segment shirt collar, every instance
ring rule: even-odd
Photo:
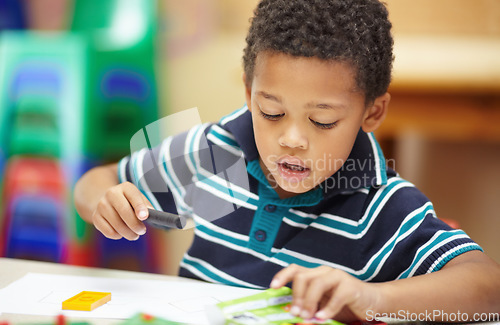
[[[255,141],[251,112],[248,109],[247,105],[243,106],[243,107],[224,117],[220,121],[220,125],[234,136],[236,141],[240,147],[248,161],[258,160],[259,156]]]
[[[349,192],[371,187],[379,187],[387,183],[387,173],[385,159],[381,149],[377,141],[372,133],[365,133],[361,128],[358,133],[350,155],[340,170],[319,185],[322,190],[325,198],[344,192]],[[256,166],[259,166],[258,161],[259,156],[255,141],[251,113],[246,105],[245,106],[221,119],[220,123],[223,128],[232,133],[244,154],[246,159],[250,162],[256,160],[257,162]]]
[[[352,192],[363,188],[378,187],[387,184],[387,174],[385,158],[377,141],[372,133],[366,133],[361,128],[358,132],[354,145],[348,158],[340,169],[336,173],[326,180],[320,185],[325,193],[325,197],[334,195],[343,192]]]

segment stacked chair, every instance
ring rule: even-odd
[[[0,34],[0,131],[0,140],[3,182],[2,208],[4,256],[17,257],[65,262],[71,234],[70,230],[75,218],[69,213],[71,186],[79,175],[77,162],[82,161],[82,132],[74,132],[82,129],[79,125],[84,109],[84,85],[82,81],[85,75],[86,47],[83,39],[75,35],[54,36],[20,31],[11,31]]]
[[[72,202],[72,189],[80,176],[94,166],[112,162],[130,153],[130,139],[136,132],[158,118],[157,96],[155,74],[156,1],[130,0],[75,0],[70,30],[60,33],[44,33],[22,30],[0,32],[0,184],[3,190],[0,217],[3,235],[2,246],[3,255],[83,265],[93,265],[155,272],[158,264],[153,257],[152,240],[146,235],[134,242],[108,240],[79,218]]]

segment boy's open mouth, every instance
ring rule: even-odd
[[[284,169],[285,168],[289,169],[293,171],[303,171],[307,169],[307,168],[297,165],[286,163],[288,162],[286,162],[279,164],[282,165]]]
[[[286,181],[294,183],[299,182],[303,180],[308,177],[310,173],[310,169],[306,167],[299,165],[290,163],[285,161],[277,164],[279,173],[282,178]]]

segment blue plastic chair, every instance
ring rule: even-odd
[[[63,260],[66,243],[63,229],[62,218],[62,208],[58,202],[51,197],[32,195],[20,195],[12,200],[10,209],[10,222],[7,226],[5,249],[5,256],[13,258],[18,258],[56,262],[62,262]]]

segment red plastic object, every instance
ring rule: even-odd
[[[66,325],[66,319],[64,315],[60,314],[58,315],[57,315],[55,324],[58,325]]]
[[[12,231],[18,232],[18,230],[11,229],[13,225],[13,215],[14,207],[19,208],[30,205],[30,198],[33,198],[33,202],[40,202],[39,200],[43,198],[48,202],[54,202],[60,211],[54,216],[59,224],[60,229],[64,229],[63,216],[67,198],[66,184],[64,174],[57,160],[37,157],[17,156],[13,156],[7,162],[4,175],[3,200],[3,213],[2,251],[5,255],[9,249],[9,239]],[[61,256],[67,256],[63,247],[63,252]],[[31,211],[35,212],[36,208],[30,207]],[[17,202],[22,205],[13,204]],[[36,219],[32,221],[36,224]]]
[[[42,194],[51,196],[58,200],[64,200],[65,190],[65,178],[57,160],[43,158],[27,157],[17,157],[15,156],[9,159],[5,172],[4,193],[5,200],[8,201],[10,197],[20,194]]]
[[[86,240],[85,244],[75,240],[71,240],[68,245],[68,249],[67,249],[69,253],[65,256],[66,258],[65,263],[73,265],[84,266],[97,266],[96,254],[95,249],[95,245],[94,241]]]

